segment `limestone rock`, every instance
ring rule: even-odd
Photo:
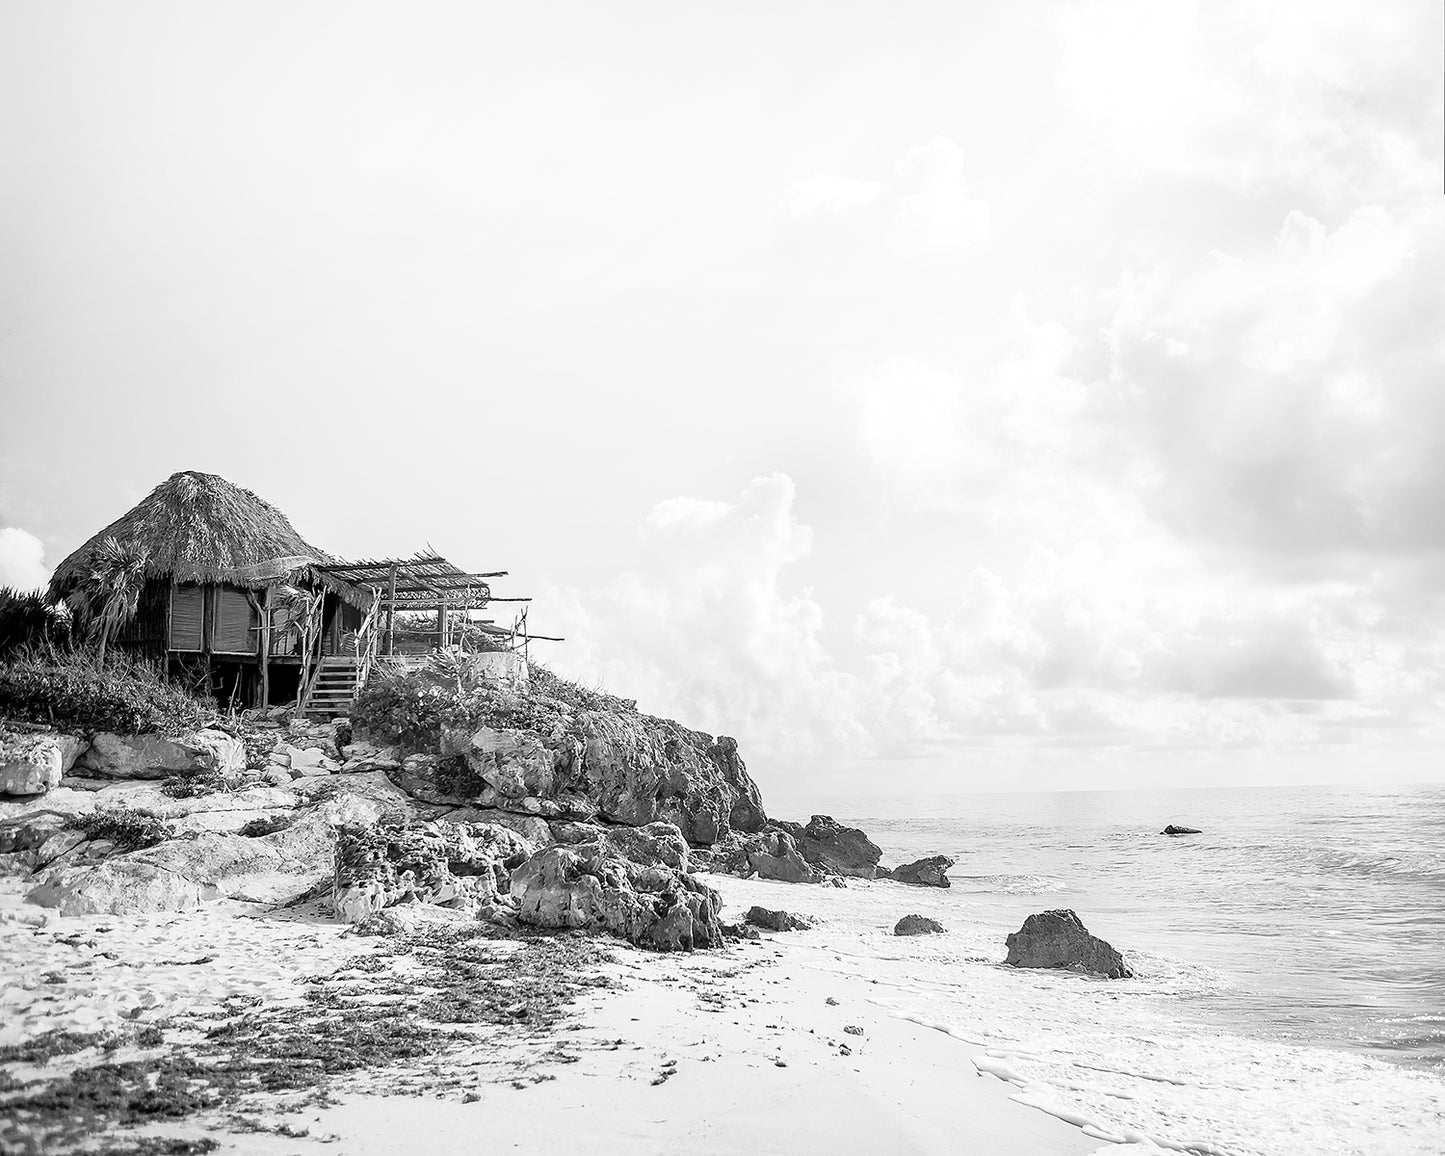
[[[935,855],[893,868],[888,877],[899,882],[917,885],[947,888],[951,885],[945,872],[954,865],[955,859],[942,855]]]
[[[441,821],[342,828],[338,831],[333,881],[333,906],[339,918],[355,923],[407,898],[422,903],[483,903],[495,900],[510,882],[510,870],[526,861],[532,849],[513,831],[487,824],[463,824]]]
[[[1198,829],[1170,824],[1164,828],[1161,834],[1172,836],[1199,834],[1203,832]]]
[[[196,882],[203,900],[224,897],[260,902],[280,902],[304,895],[328,877],[332,871],[334,838],[330,827],[314,813],[271,835],[252,838],[236,834],[206,833],[193,838],[172,840],[123,856],[124,860],[156,866]]]
[[[244,743],[238,738],[218,729],[203,729],[186,736],[185,743],[196,751],[197,764],[205,769],[214,771],[224,777],[233,778],[241,775],[247,769],[247,755]]]
[[[61,829],[48,838],[35,850],[35,869],[39,869],[53,864],[88,841],[86,837],[81,831],[70,829]]]
[[[894,929],[895,936],[910,936],[926,934],[943,933],[945,929],[942,924],[930,918],[915,914],[910,914],[899,920]]]
[[[465,758],[472,771],[506,798],[520,799],[526,796],[550,799],[557,786],[556,771],[564,753],[549,748],[538,736],[526,731],[493,729],[484,726],[473,734]]]
[[[329,824],[333,826],[364,826],[385,820],[402,821],[418,817],[422,809],[381,770],[367,773],[324,775],[292,781],[291,788],[298,796],[317,805]]]
[[[1016,967],[1039,968],[1071,968],[1095,973],[1108,978],[1130,978],[1132,974],[1119,952],[1103,940],[1089,934],[1076,913],[1062,908],[1028,916],[1019,932],[1011,933],[1006,940],[1008,954],[1005,963]]]
[[[230,736],[218,731],[202,731],[181,740],[153,734],[124,736],[103,732],[95,735],[89,748],[75,765],[89,776],[113,779],[158,779],[206,770],[228,773],[245,768],[244,746]]]
[[[811,929],[814,925],[810,918],[785,911],[768,909],[760,906],[752,906],[745,917],[745,922],[764,929],[779,932],[785,932]]]
[[[58,909],[65,916],[99,914],[126,915],[187,910],[201,903],[201,888],[194,880],[152,864],[121,858],[97,865],[60,868],[47,873],[26,895],[27,900],[40,906]]]
[[[185,909],[210,898],[228,897],[276,903],[302,895],[329,875],[332,867],[331,829],[317,817],[311,815],[272,835],[252,839],[229,833],[203,833],[193,838],[173,839],[145,849],[115,856],[113,845],[97,841],[69,846],[78,853],[42,876],[26,898],[44,906],[57,907],[65,914],[126,914]],[[64,857],[63,844],[51,840],[42,849],[42,854],[54,848]]]
[[[552,844],[555,840],[548,821],[540,817],[519,814],[494,808],[460,807],[447,813],[444,817],[450,821],[460,823],[484,823],[504,827],[518,834],[536,850]]]
[[[83,740],[67,734],[49,733],[11,735],[0,730],[0,796],[30,796],[42,794],[59,786],[62,778],[72,767],[86,746]]]
[[[806,825],[775,820],[771,825],[791,836],[806,861],[835,874],[874,879],[882,851],[860,829],[848,827],[838,823],[829,816],[814,815]]]
[[[385,747],[366,741],[355,741],[346,748],[342,771],[353,772],[399,769],[400,765],[400,757],[395,747]]]
[[[283,752],[287,757],[287,765],[293,774],[299,773],[303,775],[333,774],[341,771],[341,764],[327,754],[323,749],[316,747],[301,748],[287,745]]]
[[[637,827],[661,819],[674,823],[692,845],[711,845],[730,829],[748,832],[760,830],[765,821],[758,792],[738,755],[735,741],[725,736],[716,740],[667,720],[589,710],[578,718],[586,741],[582,762],[588,796],[595,801],[604,819]]]
[[[824,877],[824,872],[806,862],[790,834],[780,830],[767,830],[745,835],[731,832],[709,850],[692,853],[699,867],[745,878],[755,874],[760,878],[795,883],[819,883]]]
[[[38,811],[8,817],[0,821],[0,854],[9,854],[38,849],[50,838],[67,827],[67,815],[50,811]]]
[[[643,827],[634,828],[623,826],[603,827],[591,826],[589,835],[575,844],[577,850],[584,855],[596,855],[617,856],[642,866],[660,866],[683,872],[689,871],[688,847],[680,832],[672,823],[656,822]],[[573,824],[580,829],[591,825]]]
[[[606,853],[587,855],[572,848],[554,846],[536,854],[512,873],[510,892],[518,902],[518,920],[539,927],[576,928],[610,932],[641,946],[665,951],[717,946],[723,941],[718,916],[720,897],[686,873],[662,866],[642,866]]]
[[[604,829],[600,824],[573,820],[555,820],[549,823],[549,828],[556,843],[570,846],[597,841],[602,837]]]

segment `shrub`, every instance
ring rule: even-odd
[[[369,679],[353,706],[352,717],[387,742],[399,743],[411,750],[437,750],[444,730],[473,726],[481,711],[479,689],[451,685],[427,671],[382,672]]]
[[[189,798],[213,794],[229,790],[232,785],[225,777],[216,771],[207,769],[188,774],[180,774],[168,777],[162,783],[160,788],[163,794],[172,798]]]
[[[534,666],[530,690],[524,693],[496,684],[480,673],[480,666],[465,655],[441,652],[421,668],[404,671],[380,671],[369,680],[353,706],[352,717],[385,742],[399,743],[408,750],[438,752],[443,734],[449,730],[473,731],[482,726],[527,730],[546,736],[577,732],[576,716],[584,710],[636,715],[636,702],[588,689],[554,675],[541,666]]]
[[[63,642],[69,635],[69,619],[64,610],[51,605],[40,591],[25,593],[10,587],[0,587],[0,656],[7,656],[27,646],[55,645]]]
[[[102,730],[129,733],[159,732],[178,734],[212,724],[216,719],[214,707],[172,684],[158,665],[115,652],[103,664],[90,650],[31,647],[0,661],[0,716],[74,730]]]
[[[67,824],[72,828],[80,831],[90,840],[107,840],[113,842],[119,850],[135,850],[152,846],[175,837],[175,832],[171,825],[148,811],[118,807],[104,809],[71,817]]]
[[[295,817],[291,815],[278,815],[274,816],[252,819],[240,828],[238,833],[242,836],[249,837],[260,837],[272,834],[290,827],[295,821]]]

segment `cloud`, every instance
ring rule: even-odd
[[[48,585],[50,572],[44,561],[44,545],[39,538],[25,530],[17,527],[2,527],[0,531],[0,586],[7,586],[23,591],[35,590]]]
[[[956,142],[938,135],[926,143],[913,147],[899,161],[886,181],[816,173],[787,187],[780,201],[780,215],[790,227],[819,229],[830,244],[848,241],[859,247],[877,245],[897,256],[916,257],[949,256],[984,242],[989,237],[991,213],[987,202],[971,195],[964,182],[964,157]]]
[[[565,674],[638,698],[643,709],[741,739],[746,755],[767,771],[878,759],[956,758],[963,749],[1107,747],[1173,751],[1313,746],[1445,733],[1445,632],[1438,627],[1410,632],[1392,626],[1388,593],[1363,582],[1274,586],[1215,569],[1155,527],[1142,541],[1085,539],[1063,552],[1038,543],[1012,577],[979,565],[963,576],[942,608],[927,612],[890,594],[860,595],[847,645],[828,645],[823,605],[794,575],[812,550],[813,530],[797,519],[795,483],[778,473],[756,479],[733,501],[675,498],[657,504],[641,522],[638,564],[596,590],[548,588],[543,595],[569,641],[557,659]]]
[[[1438,25],[1420,28],[1421,6],[1366,6],[1344,0],[1291,0],[1263,5],[1242,0],[1201,5],[1191,0],[1111,0],[1107,3],[1066,6],[1058,22],[1060,83],[1082,118],[1120,161],[1140,171],[1203,179],[1237,192],[1282,188],[1335,204],[1377,199],[1402,191],[1438,193]]]
[[[1437,323],[1445,308],[1439,270],[1445,266],[1445,229],[1435,213],[1400,217],[1377,205],[1356,209],[1334,230],[1296,210],[1288,214],[1273,244],[1241,255],[1211,254],[1189,270],[1127,282],[1106,329],[1115,412],[1154,482],[1145,496],[1152,510],[1180,532],[1266,558],[1307,559],[1324,566],[1332,555],[1418,555],[1445,552],[1445,523],[1438,515],[1438,497],[1445,489],[1445,348]]]
[[[823,610],[809,590],[788,588],[787,571],[811,551],[812,531],[795,517],[795,484],[784,474],[756,478],[731,502],[677,498],[656,504],[642,524],[637,565],[596,590],[552,588],[545,592],[550,621],[557,621],[569,641],[559,660],[569,674],[637,699],[644,709],[676,717],[702,729],[735,735],[774,760],[809,758],[865,738],[851,708],[851,677],[839,670],[823,644]]]

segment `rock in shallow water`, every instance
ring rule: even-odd
[[[948,888],[951,884],[945,872],[954,865],[955,860],[944,855],[936,855],[894,868],[887,876],[896,881],[916,885]]]
[[[1089,934],[1076,913],[1066,908],[1029,915],[1019,932],[1008,935],[1006,965],[1028,968],[1068,968],[1086,971],[1110,978],[1130,978],[1133,974],[1118,951],[1105,941]]]
[[[825,815],[814,815],[806,825],[776,820],[771,826],[790,835],[806,861],[835,874],[874,879],[882,852],[860,829],[848,827]]]
[[[1197,829],[1170,824],[1165,827],[1160,834],[1172,836],[1197,834],[1202,833],[1201,830]]]
[[[895,936],[910,936],[926,934],[943,933],[945,929],[942,924],[932,919],[916,914],[910,914],[899,920],[894,929]]]
[[[585,854],[574,848],[555,846],[538,853],[511,873],[510,893],[519,903],[519,922],[546,928],[573,928],[611,932],[637,945],[665,951],[719,946],[723,938],[718,916],[720,896],[688,874],[663,866],[641,866],[606,852]]]

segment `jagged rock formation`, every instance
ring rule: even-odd
[[[1012,933],[1006,938],[1007,956],[1005,963],[1012,966],[1031,968],[1070,968],[1090,972],[1109,978],[1130,978],[1133,974],[1118,951],[1105,941],[1089,934],[1076,913],[1066,908],[1029,915],[1019,932]]]
[[[595,820],[637,827],[663,820],[676,826],[691,845],[708,845],[732,831],[758,831],[766,821],[757,787],[748,776],[733,740],[690,731],[671,721],[599,710],[566,716],[566,730],[560,722],[548,733],[485,726],[469,735],[446,735],[441,754],[414,753],[394,762],[387,772],[406,793],[429,803],[501,809],[550,819]]]
[[[860,829],[843,826],[829,816],[814,815],[806,825],[782,821],[773,821],[771,826],[789,835],[806,861],[833,874],[874,879],[882,852]]]
[[[935,920],[916,914],[909,914],[899,920],[894,929],[894,936],[910,936],[941,933],[945,931],[943,925]]]
[[[936,855],[902,865],[887,872],[887,876],[895,881],[909,884],[947,888],[951,886],[945,872],[954,865],[955,859],[941,855]]]
[[[825,878],[825,873],[807,862],[799,851],[791,835],[779,830],[767,830],[756,834],[742,835],[730,833],[711,848],[692,852],[693,862],[697,867],[746,878],[755,874],[760,878],[795,883],[819,883]]]
[[[552,832],[557,843],[569,845],[581,854],[617,856],[643,866],[660,866],[683,872],[689,871],[689,847],[677,827],[670,823],[657,822],[638,828],[619,826],[602,827],[592,823],[553,823]]]
[[[510,870],[523,864],[535,850],[511,830],[483,824],[460,824],[443,821],[339,828],[337,832],[333,888],[333,908],[339,918],[357,924],[402,900],[444,904],[469,900],[478,905],[494,902],[510,884]]]
[[[1165,827],[1160,834],[1172,836],[1198,834],[1202,833],[1201,830],[1189,827],[1177,826],[1170,824]]]
[[[509,891],[518,904],[518,919],[525,924],[551,928],[577,928],[610,932],[640,946],[666,951],[718,946],[723,942],[719,919],[720,897],[686,873],[661,866],[643,866],[606,852],[585,854],[576,849],[556,846],[537,853],[512,873]]]

